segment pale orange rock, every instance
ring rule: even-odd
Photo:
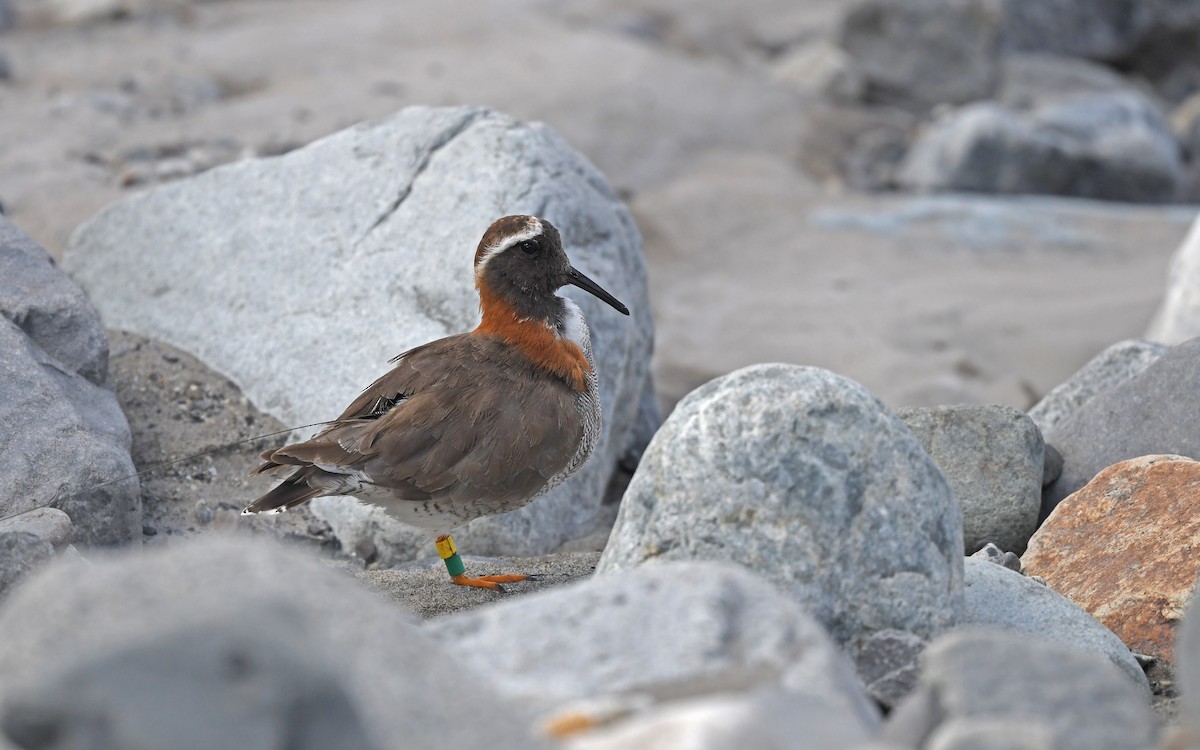
[[[1034,535],[1021,562],[1027,575],[1043,577],[1051,588],[1078,603],[1122,639],[1132,650],[1171,660],[1175,631],[1189,600],[1200,569],[1200,462],[1177,455],[1150,455],[1123,461],[1104,469],[1084,487],[1061,502]]]

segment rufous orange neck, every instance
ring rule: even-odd
[[[484,284],[479,284],[482,321],[472,333],[496,336],[515,346],[537,366],[561,378],[576,391],[587,390],[587,376],[591,368],[583,352],[577,344],[560,336],[543,321],[521,318],[512,305],[493,292]]]

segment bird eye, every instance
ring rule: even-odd
[[[531,255],[536,253],[540,249],[538,243],[534,240],[526,240],[519,243],[519,248],[526,254]]]

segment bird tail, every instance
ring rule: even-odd
[[[299,470],[245,508],[242,514],[250,514],[268,511],[280,512],[302,504],[322,494],[322,489],[311,486],[307,481],[312,471]]]

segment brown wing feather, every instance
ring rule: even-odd
[[[316,465],[351,469],[365,473],[374,484],[391,489],[398,499],[427,500],[431,497],[464,502],[487,497],[499,501],[524,499],[535,493],[570,461],[582,437],[582,426],[574,418],[576,392],[562,380],[546,377],[527,359],[492,337],[465,334],[435,341],[401,355],[393,369],[374,382],[343,412],[338,421],[311,439],[263,455],[266,462],[255,473],[269,471],[283,465],[308,467]]]
[[[303,468],[275,487],[246,508],[244,512],[253,513],[277,509],[287,509],[304,503],[311,499],[320,495],[320,490],[309,485],[306,481],[314,470],[310,468]]]
[[[391,360],[396,366],[367,387],[338,417],[338,421],[377,417],[376,408],[380,403],[394,402],[428,390],[444,377],[445,363],[455,357],[468,352],[473,348],[471,334],[460,334],[431,342],[401,354]]]

